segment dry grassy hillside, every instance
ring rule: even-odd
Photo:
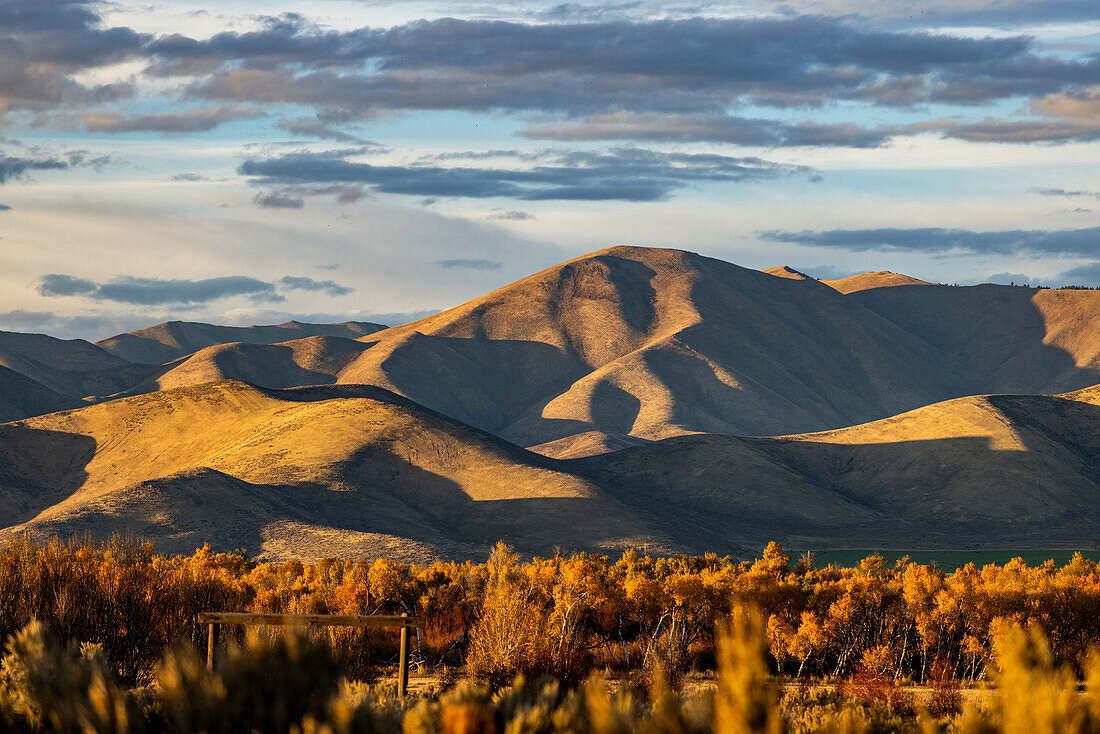
[[[826,432],[771,438],[739,438],[724,436],[686,436],[575,462],[571,465],[641,511],[663,495],[677,498],[659,509],[670,524],[705,526],[701,518],[711,518],[709,526],[745,525],[743,543],[781,537],[796,545],[817,544],[857,547],[964,547],[971,543],[1003,547],[1095,545],[1100,529],[1100,387],[1065,397],[1004,395],[959,398],[856,427]]]
[[[438,315],[362,338],[373,346],[339,375],[339,382],[376,384],[525,446],[576,444],[570,437],[587,433],[593,447],[692,432],[767,434],[859,423],[933,401],[951,390],[937,368],[940,357],[933,347],[865,309],[851,307],[841,294],[813,280],[784,279],[683,251],[618,246],[556,266]]]
[[[158,392],[0,426],[0,512],[9,521],[1,536],[125,532],[153,538],[167,551],[187,550],[206,541],[222,549],[241,547],[273,557],[382,556],[419,560],[435,557],[480,557],[500,538],[527,554],[647,544],[653,550],[745,554],[769,539],[820,547],[1088,546],[1100,535],[1100,387],[1067,396],[987,396],[956,399],[853,428],[772,438],[688,435],[571,461],[544,458],[412,403],[381,388],[337,385],[273,391],[229,381]]]
[[[110,353],[132,362],[155,364],[165,364],[214,345],[238,342],[249,344],[275,344],[315,336],[329,336],[353,339],[387,328],[381,325],[363,322],[349,322],[334,324],[315,324],[292,321],[276,325],[266,326],[233,327],[192,322],[173,321],[111,337],[97,342],[97,346]]]
[[[272,345],[240,343],[222,344],[204,348],[191,355],[167,364],[154,376],[129,390],[128,394],[138,394],[228,379],[242,380],[261,387],[282,388],[329,384],[334,383],[339,372],[369,347],[356,340],[337,337],[315,336]]]
[[[992,393],[1057,394],[1100,383],[1100,290],[1055,290],[993,285],[966,287],[934,286],[905,286],[859,291],[848,296],[853,302],[880,315],[926,341],[940,346],[943,356],[942,368],[952,375],[957,395]]]
[[[206,541],[223,548],[243,547],[275,557],[378,556],[413,558],[483,556],[497,539],[505,539],[527,553],[550,553],[556,545],[593,549],[639,542],[660,543],[629,511],[586,480],[554,469],[545,459],[429,411],[381,389],[361,386],[327,386],[284,391],[264,390],[238,382],[223,382],[130,398],[0,426],[0,515],[8,519],[5,535],[28,532],[34,535],[124,532],[152,538],[166,551],[189,550]]]
[[[930,283],[902,274],[894,273],[890,271],[874,271],[838,279],[826,279],[821,282],[844,294],[848,294],[861,291],[882,288],[913,285],[931,285]]]

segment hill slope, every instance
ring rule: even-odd
[[[188,551],[206,541],[223,548],[242,547],[276,557],[317,557],[329,555],[402,556],[421,560],[437,556],[482,556],[501,537],[527,553],[550,553],[556,545],[593,549],[640,541],[659,542],[623,507],[585,479],[555,470],[546,460],[376,388],[332,386],[282,391],[264,390],[238,382],[223,382],[125,399],[0,426],[0,515],[9,519],[5,535],[26,532],[36,535],[124,532],[152,538],[166,551]]]
[[[315,336],[331,336],[353,339],[387,328],[382,325],[364,322],[348,322],[336,324],[313,324],[294,321],[268,326],[233,327],[194,322],[173,321],[111,337],[97,342],[97,347],[131,362],[154,364],[164,364],[194,353],[206,347],[236,342],[251,344],[275,344]]]
[[[360,339],[373,346],[339,374],[339,382],[376,384],[520,444],[533,446],[591,432],[597,445],[622,438],[650,440],[690,432],[769,434],[858,423],[933,401],[952,390],[937,369],[940,356],[933,347],[866,309],[850,306],[843,295],[813,280],[787,280],[687,252],[649,248],[617,247],[559,265],[440,314]]]
[[[498,538],[529,554],[568,550],[608,550],[644,543],[657,552],[715,552],[746,555],[773,538],[795,547],[1092,547],[1100,534],[1100,386],[1064,396],[985,396],[960,398],[849,429],[771,438],[687,435],[568,462],[540,457],[378,388],[337,385],[269,391],[232,380],[134,397],[0,426],[0,515],[8,519],[0,538],[27,532],[35,538],[61,534],[126,532],[152,538],[166,551],[188,551],[206,541],[222,549],[242,547],[269,557],[382,556],[411,559],[483,557]]]
[[[965,547],[979,543],[999,547],[1095,547],[1100,527],[1100,387],[1078,393],[1060,397],[997,395],[959,398],[860,426],[828,432],[771,438],[740,438],[725,436],[687,436],[572,462],[571,466],[644,514],[645,507],[659,507],[667,532],[675,536],[677,527],[695,525],[720,537],[721,527],[741,527],[741,542],[758,544],[779,537],[796,547]]]
[[[872,289],[914,285],[931,285],[931,283],[902,274],[894,273],[890,271],[874,271],[838,279],[829,279],[820,281],[841,293],[846,294]]]
[[[109,396],[148,378],[157,370],[153,366],[133,364],[111,354],[84,340],[63,340],[41,334],[20,333],[0,331],[0,365],[37,384],[23,383],[23,389],[12,385],[4,388],[7,399],[25,403],[27,408],[36,410],[40,399],[31,397],[32,393],[42,395],[44,390],[76,401],[86,397]],[[27,399],[17,398],[14,391],[24,391]]]

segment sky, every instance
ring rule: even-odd
[[[1100,286],[1100,4],[1092,0],[744,0],[740,2],[622,0],[600,3],[360,0],[111,2],[0,0],[0,329],[95,339],[173,319],[232,324],[357,320],[397,324],[462,302],[561,261],[617,244],[675,247],[759,269],[784,264],[822,278],[887,269],[938,282]]]

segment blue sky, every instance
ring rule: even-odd
[[[1100,283],[1100,5],[1091,0],[818,1],[666,2],[619,0],[611,3],[318,1],[297,3],[0,1],[0,328],[95,338],[169,319],[245,324],[297,319],[398,322],[453,305],[574,255],[622,243],[684,248],[756,268],[786,264],[823,277],[887,268],[937,282]]]

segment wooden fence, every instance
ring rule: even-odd
[[[407,615],[343,615],[309,614],[305,615],[223,612],[202,612],[196,616],[198,623],[207,625],[207,667],[213,670],[214,652],[217,636],[217,626],[228,624],[250,626],[264,625],[313,627],[318,626],[385,627],[400,628],[400,646],[397,697],[402,700],[406,696],[408,683],[409,643],[409,630],[420,626],[423,618]]]

